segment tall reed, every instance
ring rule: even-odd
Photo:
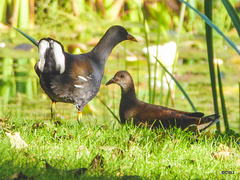
[[[181,85],[175,78],[167,69],[162,63],[161,61],[160,61],[155,57],[156,60],[167,74],[169,75],[176,84],[185,97],[187,99],[193,110],[193,111],[197,112],[197,111],[193,103],[186,92],[185,91],[183,87]]]
[[[217,97],[216,82],[215,72],[214,68],[214,64],[213,59],[214,59],[213,54],[213,47],[212,32],[212,28],[206,23],[205,22],[206,34],[207,50],[208,56],[208,60],[209,68],[211,83],[214,107],[214,110],[217,115],[219,113]],[[204,8],[206,16],[210,19],[208,20],[212,20],[212,1],[206,0],[204,0]],[[219,122],[215,125],[217,126],[217,130],[220,131],[220,122]]]
[[[212,18],[212,1],[205,0],[204,3],[204,8],[206,16],[201,13],[196,9],[191,6],[190,4],[185,1],[181,0],[178,0],[185,4],[201,17],[205,22],[206,26],[206,36],[208,55],[209,68],[210,72],[211,82],[213,97],[215,112],[218,113],[218,105],[217,98],[215,73],[214,69],[213,58],[213,54],[212,33],[212,29],[213,29],[226,40],[226,41],[240,56],[240,53],[236,45],[227,37],[224,34],[211,20]],[[222,0],[222,2],[227,10],[229,15],[231,18],[235,27],[237,29],[239,36],[240,34],[240,21],[238,16],[235,10],[229,2],[228,0]],[[229,130],[229,126],[227,117],[225,101],[224,99],[222,85],[221,81],[221,77],[219,77],[219,87],[221,102],[222,108],[224,112],[223,112],[225,128],[227,130]],[[220,124],[217,124],[217,130],[220,130]],[[220,71],[218,66],[218,74],[220,74]]]
[[[239,17],[237,13],[231,4],[228,0],[222,0],[222,2],[224,5],[228,13],[231,18],[234,25],[238,33],[238,34],[240,38],[240,21]]]
[[[225,100],[223,90],[222,82],[221,78],[221,74],[219,64],[217,64],[217,72],[218,82],[219,88],[219,92],[221,103],[223,118],[226,132],[227,131],[231,130],[229,129],[229,125],[227,113],[225,102]]]
[[[149,29],[146,18],[145,19],[145,14],[144,17],[144,21],[143,19],[144,27],[144,31],[145,39],[147,50],[147,56],[148,72],[148,81],[149,97],[149,102],[152,103],[152,94],[151,79],[151,64],[150,59],[149,44],[149,39],[148,35],[149,33]]]

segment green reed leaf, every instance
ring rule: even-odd
[[[218,77],[219,91],[221,102],[223,117],[225,127],[226,131],[227,131],[231,130],[229,128],[229,124],[228,120],[226,107],[224,95],[223,90],[221,76],[220,68],[218,64],[217,65],[217,73]]]
[[[200,12],[196,9],[191,6],[190,4],[183,0],[178,0],[181,2],[185,4],[195,12],[212,28],[220,35],[225,39],[230,46],[232,46],[233,49],[240,55],[240,54],[239,50],[238,50],[236,45],[227,37],[224,34],[209,18]]]
[[[237,13],[233,7],[228,0],[222,0],[222,4],[223,3],[225,7],[228,12],[229,16],[230,16],[235,27],[237,31],[239,36],[240,36],[240,21],[239,17]]]
[[[193,111],[197,112],[197,111],[193,103],[185,91],[181,85],[175,78],[167,69],[161,61],[160,61],[155,57],[156,60],[161,66],[164,70],[172,79],[176,84],[183,94],[188,101],[191,106],[193,110]]]
[[[206,36],[207,50],[208,56],[208,60],[210,76],[212,93],[214,108],[215,113],[218,114],[219,112],[217,96],[216,79],[214,65],[213,58],[214,60],[213,43],[212,32],[212,28],[206,23],[205,22]],[[207,17],[211,20],[212,18],[212,1],[205,0],[204,7],[205,13]],[[218,131],[220,131],[220,124],[219,121],[216,125]]]
[[[20,33],[29,40],[36,46],[38,47],[38,42],[33,38],[20,30],[14,27],[9,24],[8,25],[10,26]]]
[[[112,108],[108,107],[106,103],[98,96],[96,96],[100,101],[109,111],[113,116],[119,123],[120,125],[121,123],[121,121],[119,119],[111,109]]]

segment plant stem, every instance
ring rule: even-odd
[[[229,124],[228,120],[226,107],[225,102],[223,90],[222,84],[221,75],[220,69],[218,63],[217,66],[217,72],[218,76],[219,92],[221,100],[221,105],[222,109],[223,117],[225,128],[226,131],[229,131]]]
[[[144,17],[144,28],[145,38],[147,50],[147,54],[148,70],[148,79],[149,95],[149,101],[151,104],[152,100],[152,95],[151,80],[151,64],[150,59],[149,44],[148,37],[148,33],[147,28],[148,30],[147,20],[145,18],[145,14]]]
[[[212,33],[212,28],[206,23],[205,22],[206,34],[207,49],[208,55],[208,59],[210,75],[212,90],[213,100],[215,113],[217,114],[219,113],[218,106],[217,97],[216,84],[216,80],[214,67],[213,58],[213,50]],[[206,0],[204,0],[204,8],[206,16],[211,20],[212,20],[212,1]],[[220,123],[219,121],[216,125],[217,127],[217,131],[220,131]]]

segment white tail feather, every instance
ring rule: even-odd
[[[54,42],[50,42],[53,48],[53,50],[55,58],[56,65],[56,69],[60,71],[60,75],[61,74],[65,71],[65,57],[63,53],[61,45],[60,46],[57,42],[53,41]]]
[[[39,44],[39,57],[40,59],[38,63],[38,67],[41,72],[43,72],[45,63],[45,58],[44,56],[46,51],[50,46],[48,41],[44,40],[42,40]]]

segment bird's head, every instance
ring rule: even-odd
[[[121,88],[123,92],[126,92],[132,88],[134,89],[134,84],[131,76],[127,71],[121,70],[123,71],[118,71],[111,80],[109,80],[106,84],[106,85],[113,84],[113,83],[118,84]]]
[[[136,38],[134,37],[130,34],[129,34],[125,28],[121,26],[117,25],[111,27],[107,30],[106,34],[110,34],[109,37],[111,36],[114,37],[115,40],[120,42],[126,40],[136,41],[137,42]]]

